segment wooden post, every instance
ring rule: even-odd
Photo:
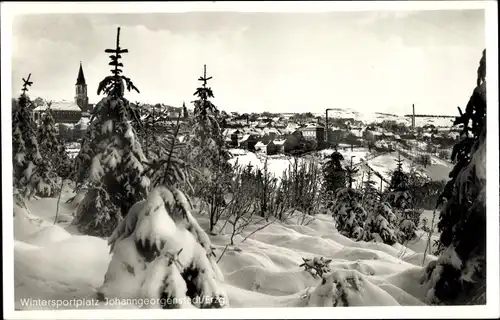
[[[415,130],[415,106],[416,105],[412,104],[412,129]]]
[[[361,189],[363,187],[364,177],[365,171],[363,171],[361,183]]]

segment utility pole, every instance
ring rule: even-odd
[[[328,123],[329,125],[328,120],[328,111],[332,111],[335,110],[331,108],[327,108],[325,111],[326,118],[325,125],[326,123],[325,128],[326,139],[325,139],[328,144],[329,141],[329,137],[328,130],[329,128]]]
[[[415,106],[416,105],[412,104],[412,129],[414,132],[415,128]]]

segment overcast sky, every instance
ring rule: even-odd
[[[411,104],[415,103],[417,113],[444,114],[456,115],[456,107],[467,102],[475,83],[476,72],[481,53],[485,46],[484,11],[448,11],[392,12],[283,13],[186,13],[168,14],[74,15],[70,14],[25,16],[16,18],[13,25],[12,80],[14,96],[20,93],[21,79],[31,72],[34,83],[30,91],[33,98],[39,96],[53,100],[73,99],[79,64],[82,60],[90,101],[94,103],[100,99],[96,92],[99,81],[109,73],[108,58],[103,49],[114,47],[117,26],[121,26],[121,45],[130,52],[124,55],[124,74],[132,79],[142,93],[126,93],[128,100],[154,103],[159,102],[178,106],[191,101],[205,63],[212,79],[209,83],[215,94],[214,104],[227,111],[323,112],[326,107],[343,107],[363,111],[376,111],[403,114],[411,112]]]

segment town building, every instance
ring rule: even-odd
[[[255,145],[257,144],[258,140],[258,136],[254,134],[245,134],[241,139],[239,142],[239,147],[247,150],[254,151],[255,149]]]
[[[57,126],[56,127],[59,131],[60,137],[67,141],[75,140],[75,136],[73,130],[76,124],[78,128],[76,136],[83,136],[82,128],[86,128],[86,124],[77,125],[81,123],[88,123],[93,105],[89,103],[87,91],[87,86],[81,62],[79,69],[75,86],[75,94],[74,101],[61,100],[50,103],[50,105],[46,103],[37,107],[33,111],[33,117],[36,122],[38,122],[42,119],[42,115],[50,108],[51,113]]]
[[[81,110],[75,102],[63,100],[62,101],[54,102],[50,103],[50,108],[52,116],[55,122],[59,124],[60,123],[73,124],[77,123],[80,119],[82,114]],[[35,121],[37,122],[41,121],[43,115],[49,107],[49,105],[45,104],[35,108],[33,111],[33,116]]]
[[[225,129],[222,134],[225,139],[226,143],[227,143],[232,147],[237,147],[239,138],[242,136],[240,130],[236,129]]]
[[[88,101],[87,88],[83,70],[81,62],[75,86],[75,93],[74,101],[69,101],[65,100],[53,102],[50,105],[51,113],[56,123],[75,124],[79,122],[81,117],[84,116],[88,117],[90,111],[89,109],[90,105]],[[39,121],[43,113],[46,112],[49,107],[46,103],[38,107],[33,110],[34,121]]]
[[[267,155],[273,155],[281,153],[285,152],[284,151],[284,145],[286,140],[274,140],[270,142],[269,142],[266,147],[266,151]]]
[[[311,140],[315,140],[319,143],[325,141],[325,129],[323,126],[316,124],[311,124],[299,129],[302,133],[305,139]]]
[[[255,150],[258,152],[267,152],[267,144],[266,144],[262,141],[258,141],[260,142],[257,142],[255,146]]]

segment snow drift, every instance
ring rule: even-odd
[[[341,235],[335,228],[332,217],[319,214],[307,226],[299,225],[293,218],[283,223],[275,223],[256,233],[242,243],[242,238],[260,226],[254,225],[235,239],[236,247],[225,247],[229,242],[227,235],[206,236],[206,243],[210,243],[217,260],[226,251],[215,266],[206,268],[214,271],[213,294],[225,294],[230,308],[245,307],[369,306],[425,305],[427,289],[420,282],[426,271],[422,266],[423,252],[427,239],[422,236],[406,247],[397,244],[390,246],[382,243],[354,241]],[[160,289],[157,280],[169,272],[173,275],[175,269],[166,267],[160,263],[149,264],[147,270],[140,267],[143,258],[137,253],[136,240],[163,241],[165,250],[181,251],[178,256],[181,265],[187,265],[198,257],[207,257],[207,248],[196,245],[194,233],[188,231],[188,222],[180,225],[179,221],[188,221],[199,230],[208,224],[208,216],[190,214],[191,218],[184,220],[175,215],[168,214],[160,191],[150,195],[160,203],[160,209],[138,224],[134,217],[146,214],[152,207],[144,202],[137,204],[114,236],[109,239],[114,256],[109,255],[110,247],[104,239],[80,235],[66,223],[53,224],[53,214],[48,214],[55,205],[56,199],[34,200],[28,203],[28,209],[16,208],[15,223],[15,293],[16,309],[43,309],[30,303],[28,298],[53,299],[96,298],[99,291],[109,297],[157,296]],[[310,259],[321,256],[332,260],[329,264],[330,272],[319,278],[314,277],[300,266],[304,258]],[[136,308],[153,307],[135,304],[101,304],[87,308]],[[70,216],[74,207],[62,200],[60,205],[63,214]],[[426,263],[437,258],[427,255]],[[135,276],[131,275],[129,267],[133,267]],[[179,307],[192,307],[189,303]],[[178,226],[169,230],[166,226]]]

